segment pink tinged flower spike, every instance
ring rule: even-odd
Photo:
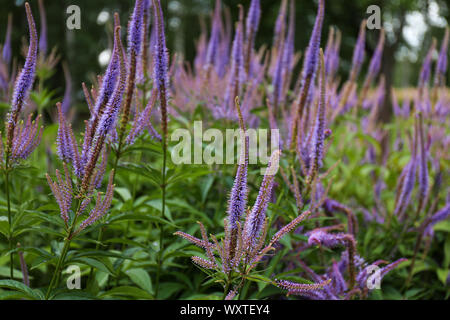
[[[287,3],[287,0],[282,0],[282,1],[277,18],[275,25],[274,36],[274,48],[278,49],[280,42],[284,41],[283,40],[286,21]]]
[[[275,280],[275,285],[282,289],[287,290],[289,295],[302,295],[309,292],[316,292],[321,290],[327,285],[331,282],[331,278],[327,280],[319,283],[309,284],[298,283],[290,281],[284,280]]]
[[[116,48],[115,53],[117,57],[118,61],[118,67],[119,71],[118,78],[118,82],[114,89],[110,99],[107,104],[99,122],[96,133],[97,138],[101,136],[106,136],[115,127],[116,121],[120,108],[122,102],[122,98],[125,90],[127,73],[125,63],[122,47],[122,43],[120,37],[120,31],[121,27],[119,26],[115,28],[115,46]]]
[[[106,71],[102,78],[102,82],[99,93],[93,108],[93,112],[90,119],[90,125],[92,129],[92,134],[94,134],[97,127],[99,121],[102,116],[107,103],[109,102],[117,84],[118,79],[120,70],[120,58],[121,52],[119,52],[119,48],[117,46],[117,36],[115,31],[114,40],[114,46],[111,58]]]
[[[58,170],[56,170],[56,175],[57,179],[54,183],[48,174],[46,174],[47,181],[54,196],[59,206],[61,216],[67,227],[69,219],[69,213],[72,201],[72,183],[66,166],[64,165],[65,176],[65,180],[63,180]]]
[[[420,92],[425,87],[429,80],[431,73],[431,67],[433,54],[435,50],[436,44],[436,40],[437,39],[433,38],[432,43],[422,65],[419,77],[419,82],[418,84]]]
[[[402,172],[397,185],[396,200],[395,205],[395,209],[394,213],[401,219],[406,209],[410,202],[413,189],[414,189],[416,176],[418,147],[419,141],[419,135],[418,122],[416,117],[414,128],[414,135],[411,148],[412,148],[412,152],[411,159],[405,167]]]
[[[42,135],[43,131],[43,127],[39,125],[41,116],[39,116],[32,122],[32,115],[30,114],[26,122],[24,124],[23,120],[15,129],[11,152],[10,157],[11,160],[17,161],[20,159],[26,159],[33,152],[40,142]]]
[[[365,40],[366,20],[363,20],[361,24],[360,29],[353,53],[352,64],[351,74],[350,77],[350,81],[355,82],[360,72],[365,56]]]
[[[144,0],[136,0],[134,8],[129,25],[128,30],[128,53],[134,52],[136,56],[140,53],[142,45],[142,40],[144,12]]]
[[[37,53],[37,46],[38,38],[35,24],[29,4],[26,1],[25,6],[30,33],[30,43],[25,63],[20,73],[17,78],[14,88],[12,99],[11,110],[8,117],[8,127],[6,153],[8,154],[12,145],[14,130],[18,120],[19,115],[32,87],[34,80],[36,67]]]
[[[57,103],[58,120],[59,124],[57,134],[56,140],[57,148],[57,153],[61,161],[67,163],[71,163],[74,158],[73,151],[74,151],[71,145],[70,140],[71,135],[69,131],[68,125],[64,115],[62,111],[61,103]]]
[[[245,244],[247,250],[253,249],[260,239],[266,217],[266,213],[270,199],[274,182],[275,176],[273,172],[269,172],[264,175],[263,180],[261,184],[257,198],[255,203],[245,222],[243,235]],[[268,164],[268,168],[279,162],[280,150],[275,150]]]
[[[240,96],[240,89],[245,80],[244,60],[243,51],[243,44],[242,23],[240,20],[236,25],[235,35],[232,47],[231,58],[231,65],[229,74],[228,83],[225,94],[223,110],[228,114],[228,110],[232,112],[233,109],[229,108],[233,102],[235,98]]]
[[[326,92],[326,84],[325,65],[323,52],[324,51],[320,50],[320,68],[321,72],[320,81],[320,93],[316,118],[315,125],[311,141],[311,156],[310,154],[311,163],[309,175],[309,181],[311,182],[314,177],[319,169],[322,165],[323,152],[325,136],[325,132]]]
[[[371,78],[372,79],[376,78],[380,70],[381,66],[381,61],[383,53],[384,44],[385,38],[385,34],[384,29],[381,29],[379,38],[378,43],[369,65],[369,71],[368,71]]]
[[[27,286],[29,287],[30,286],[28,269],[27,266],[26,262],[24,258],[23,251],[19,250],[18,253],[20,261],[20,265],[22,273],[23,279],[23,283]],[[20,243],[18,243],[17,246],[19,248],[21,247]]]
[[[241,150],[236,175],[230,196],[227,211],[230,231],[236,231],[241,217],[245,210],[247,203],[248,188],[247,185],[248,156],[248,138],[245,136],[246,130],[239,103],[239,99],[236,97],[236,106],[240,124],[241,144]]]
[[[305,105],[311,92],[310,87],[313,87],[314,77],[319,63],[320,45],[322,28],[325,8],[325,0],[319,0],[318,12],[316,18],[313,30],[303,64],[302,81],[302,85],[300,95],[297,102],[295,103],[294,116],[292,116],[290,149],[294,150],[299,138],[298,124],[302,119]]]
[[[447,71],[447,63],[448,61],[447,54],[449,42],[449,35],[450,31],[449,27],[447,27],[445,33],[444,38],[442,42],[440,51],[436,66],[435,77],[435,86],[441,86],[445,84],[445,75]]]
[[[5,63],[9,65],[11,61],[12,55],[11,42],[12,22],[13,15],[10,12],[8,15],[8,21],[6,34],[4,43],[3,45],[2,58]]]
[[[247,47],[245,61],[245,68],[248,74],[250,70],[250,64],[255,38],[259,25],[261,14],[261,9],[260,0],[251,0],[250,6],[247,17],[246,22],[246,45]]]
[[[113,169],[110,174],[109,180],[106,192],[103,200],[101,199],[100,192],[97,195],[97,199],[96,204],[89,214],[88,218],[83,221],[80,225],[76,232],[72,235],[72,238],[83,230],[88,226],[93,224],[105,215],[109,209],[112,201],[114,188],[113,181],[114,173]]]
[[[205,61],[205,70],[209,70],[216,61],[220,43],[220,37],[221,15],[221,0],[216,0],[216,3],[212,23],[211,33],[207,49]]]
[[[147,128],[149,133],[153,139],[160,141],[163,140],[157,131],[156,131],[151,123],[151,116],[154,106],[155,106],[158,93],[156,89],[153,89],[152,93],[147,105],[144,110],[133,123],[133,126],[126,140],[127,145],[132,145],[145,128]]]
[[[450,217],[450,202],[448,201],[444,207],[433,215],[426,223],[430,229],[433,225],[434,225]]]
[[[44,4],[44,0],[39,0],[38,3],[39,7],[40,19],[40,30],[39,49],[39,53],[43,58],[46,54],[48,45],[47,40],[47,24],[45,8]]]
[[[164,140],[168,132],[167,126],[168,116],[167,104],[169,84],[168,67],[168,54],[165,36],[163,14],[160,3],[160,0],[153,0],[153,4],[157,26],[154,55],[154,82],[159,92],[161,115],[161,123]],[[163,142],[167,144],[167,141]]]
[[[283,94],[283,60],[284,56],[281,52],[278,56],[276,63],[272,81],[273,92],[272,103],[273,106],[275,111],[275,113],[277,109],[278,111],[279,103]],[[280,43],[280,48],[283,53],[284,49],[285,42]]]
[[[334,261],[333,264],[332,269],[330,274],[332,281],[330,285],[333,287],[333,291],[337,294],[343,293],[347,291],[348,289],[347,283],[346,283],[344,278],[340,270],[339,271],[338,263]]]
[[[428,155],[428,151],[426,147],[426,143],[425,138],[423,117],[422,114],[419,114],[418,125],[419,152],[418,169],[418,174],[419,196],[419,205],[418,210],[421,211],[426,204],[428,196],[429,185],[428,170],[428,165],[427,161]]]

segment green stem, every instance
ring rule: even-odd
[[[10,198],[9,179],[8,158],[6,162],[5,175],[5,191],[7,199],[8,218],[9,230],[9,235],[8,237],[10,253],[10,278],[13,279],[14,265],[14,259],[12,249],[13,251],[13,247],[12,226],[12,218],[11,207]]]
[[[161,186],[162,192],[162,219],[164,219],[165,215],[166,191],[166,176],[167,154],[167,136],[163,133],[163,157],[162,178],[162,182]],[[155,288],[155,298],[158,298],[160,279],[162,263],[163,244],[164,232],[164,226],[159,222],[158,227],[160,232],[159,247],[157,265],[156,285]]]
[[[61,270],[60,270],[64,264],[70,245],[73,236],[77,218],[80,213],[79,211],[81,206],[82,201],[81,196],[78,202],[77,209],[75,212],[75,217],[68,231],[67,236],[64,241],[64,246],[60,256],[57,262],[57,264],[50,283],[45,296],[45,300],[48,300],[51,292],[54,286],[58,283],[60,278]]]

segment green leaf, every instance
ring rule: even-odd
[[[122,297],[127,297],[133,299],[140,299],[153,300],[154,298],[152,295],[145,291],[139,288],[128,286],[120,286],[107,291],[100,295],[100,298],[111,297],[117,297],[115,296]]]
[[[151,279],[147,272],[143,269],[130,269],[125,272],[136,285],[137,285],[148,292],[148,293],[153,294],[153,291]]]
[[[27,296],[27,298],[34,300],[42,300],[45,298],[44,297],[40,291],[36,290],[34,290],[30,288],[21,282],[20,282],[13,280],[0,280],[0,288],[6,288],[21,292],[22,293]]]

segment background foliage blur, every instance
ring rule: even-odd
[[[329,26],[337,26],[343,33],[340,74],[345,78],[350,67],[352,53],[361,20],[369,16],[366,12],[368,5],[378,5],[381,9],[383,26],[387,33],[387,41],[383,61],[383,72],[390,83],[396,87],[414,86],[419,72],[422,59],[434,37],[441,40],[450,19],[450,3],[446,0],[354,0],[338,1],[327,1],[322,46],[325,45]],[[45,0],[47,16],[49,47],[57,47],[61,60],[68,62],[73,84],[72,98],[81,103],[82,99],[81,82],[90,83],[93,79],[104,67],[100,61],[108,58],[108,48],[112,48],[112,14],[117,11],[121,13],[122,26],[126,25],[134,0]],[[191,61],[195,54],[195,40],[199,37],[202,24],[209,31],[210,14],[214,5],[215,0],[162,0],[167,21],[168,47],[171,53],[178,52]],[[1,0],[0,21],[0,38],[2,43],[6,30],[8,12],[13,13],[13,29],[12,40],[14,56],[18,56],[21,46],[26,43],[27,32],[25,15],[23,11],[23,0]],[[314,21],[317,6],[316,1],[304,0],[296,0],[296,50],[303,50],[307,45]],[[257,37],[257,46],[272,43],[273,31],[281,0],[261,0],[263,10],[261,24]],[[81,30],[67,30],[66,25],[66,7],[75,4],[81,8]],[[65,84],[61,64],[55,74],[49,81],[49,85],[57,90],[59,96],[63,96]],[[229,8],[234,21],[237,20],[238,10],[237,6],[240,2],[247,10],[250,0],[222,0],[223,4]],[[378,30],[367,30],[367,54],[371,55],[375,47],[378,36]],[[37,0],[30,0],[34,12],[38,13]],[[40,18],[36,13],[37,24]]]

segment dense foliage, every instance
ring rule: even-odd
[[[394,90],[386,93],[385,75],[380,72],[386,33],[380,29],[378,44],[372,56],[366,57],[366,20],[362,21],[354,50],[349,78],[343,82],[338,75],[341,33],[338,29],[322,30],[326,9],[325,0],[319,0],[315,22],[306,50],[295,52],[295,33],[302,29],[295,26],[295,0],[282,0],[271,45],[259,48],[254,43],[263,11],[259,0],[252,0],[247,12],[239,6],[239,20],[234,24],[220,0],[216,0],[210,30],[204,29],[196,43],[196,58],[192,64],[166,46],[164,12],[159,0],[136,0],[125,38],[122,33],[124,23],[115,14],[111,56],[107,69],[93,84],[82,84],[89,118],[81,120],[71,106],[70,91],[73,85],[66,69],[65,99],[54,101],[55,91],[45,86],[59,62],[56,49],[48,51],[43,1],[39,1],[41,27],[37,29],[29,3],[25,3],[29,34],[25,65],[17,67],[11,50],[9,22],[0,60],[0,100],[5,122],[0,141],[0,163],[2,186],[0,197],[0,299],[440,299],[449,298],[450,266],[450,230],[449,147],[450,101],[446,84],[449,30],[439,42],[434,41],[424,60],[417,87],[409,92]],[[240,129],[234,164],[177,164],[172,162],[177,143],[172,134],[178,129],[194,130],[196,121],[202,121],[203,129]],[[269,129],[272,136],[278,129],[280,150],[268,150],[269,163],[249,161],[251,138],[242,134],[248,129]],[[381,121],[385,99],[392,99],[393,115],[390,122]],[[73,267],[81,269],[80,288],[71,288]],[[280,166],[275,175],[261,169],[276,163]],[[212,147],[205,141],[199,143],[202,155]],[[49,113],[42,108],[50,102],[57,104]],[[326,48],[319,46],[326,33]]]

